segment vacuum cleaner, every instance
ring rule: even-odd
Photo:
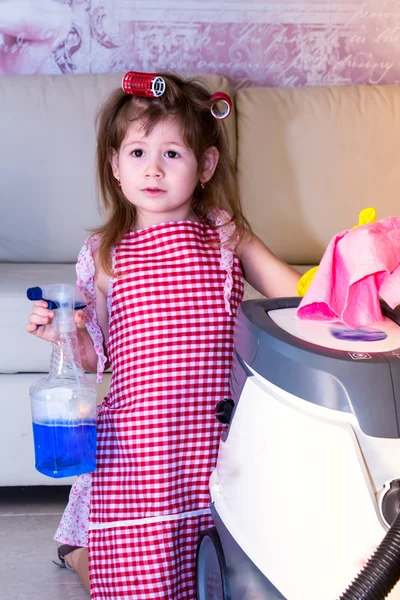
[[[295,314],[300,298],[282,298],[270,300],[252,300],[242,303],[237,319],[231,386],[232,397],[217,404],[216,415],[225,425],[221,440],[218,461],[210,480],[211,508],[215,526],[202,533],[197,553],[196,572],[198,600],[379,600],[385,598],[400,600],[400,510],[400,310],[393,311],[383,304],[383,321],[361,330],[348,330],[343,326],[298,319]]]

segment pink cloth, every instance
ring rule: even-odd
[[[337,235],[331,240],[309,289],[300,304],[297,313],[298,318],[324,321],[340,321],[351,327],[358,327],[382,320],[379,296],[393,309],[400,303],[400,217],[391,217],[351,230],[347,230]]]

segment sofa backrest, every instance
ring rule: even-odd
[[[111,74],[6,76],[0,77],[0,193],[2,212],[0,223],[0,262],[28,262],[73,263],[87,234],[87,229],[97,225],[100,221],[95,181],[95,137],[94,120],[98,107],[112,89],[120,86],[122,73]],[[227,80],[217,75],[201,75],[212,91],[222,91],[230,93]],[[235,152],[236,126],[234,114],[227,120],[233,156]]]
[[[262,88],[242,89],[236,95],[236,115],[238,127],[238,150],[237,154],[238,174],[242,200],[246,214],[256,233],[283,259],[292,264],[317,264],[333,234],[357,224],[359,211],[368,207],[376,207],[378,218],[400,214],[400,86],[344,86],[344,87]]]

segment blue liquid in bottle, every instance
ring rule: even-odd
[[[33,434],[34,438],[36,469],[45,475],[56,478],[73,476],[94,471],[96,464],[95,456],[96,452],[96,427],[95,422],[85,421],[78,421],[77,423],[65,422],[33,423]]]

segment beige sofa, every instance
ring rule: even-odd
[[[34,468],[28,387],[48,369],[50,347],[23,331],[31,305],[25,297],[26,287],[75,280],[74,262],[89,227],[99,223],[94,176],[94,114],[99,103],[109,91],[120,84],[121,74],[66,76],[4,76],[0,78],[0,195],[2,206],[0,225],[0,310],[1,332],[0,357],[0,486],[65,484],[71,480],[52,480],[37,473]],[[238,179],[245,212],[256,233],[282,258],[294,265],[317,264],[332,234],[356,223],[358,213],[363,207],[376,206],[379,218],[399,213],[400,185],[400,87],[365,87],[268,89],[241,89],[235,96],[235,111],[228,121],[232,152],[237,158]],[[229,91],[228,82],[222,77],[208,76],[212,90]],[[255,293],[247,288],[246,298]]]

